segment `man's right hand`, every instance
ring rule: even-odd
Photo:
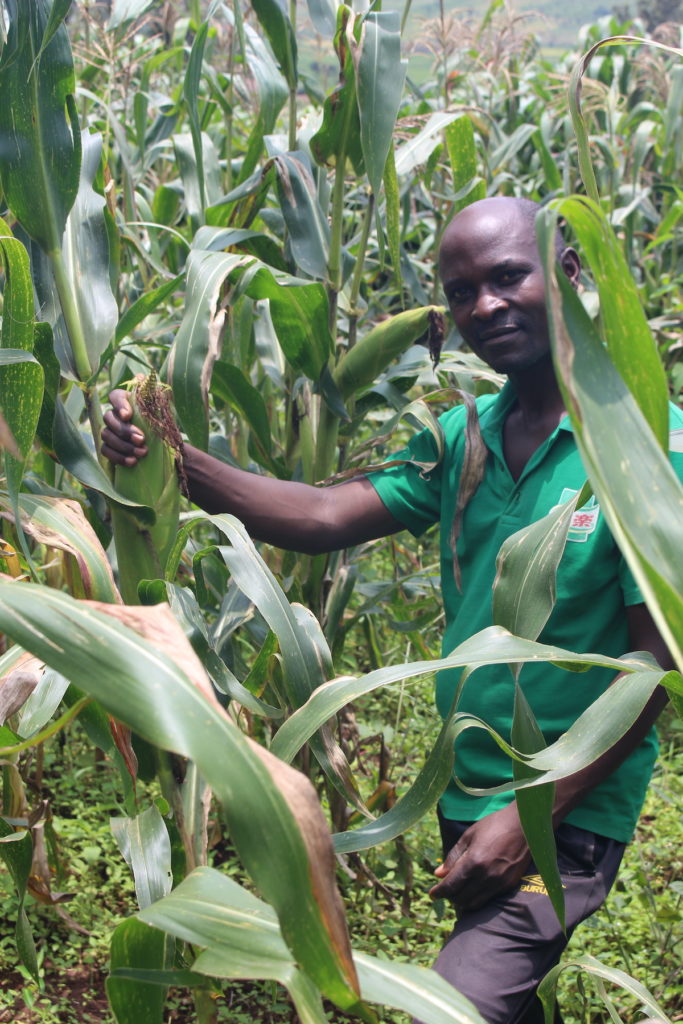
[[[147,453],[144,434],[130,422],[133,415],[127,392],[121,389],[115,389],[109,396],[112,408],[105,413],[104,420],[106,425],[102,432],[102,454],[116,465],[134,467]]]

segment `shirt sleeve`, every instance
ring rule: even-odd
[[[395,518],[415,536],[419,536],[440,519],[442,467],[441,463],[427,472],[419,463],[434,463],[437,459],[437,446],[430,430],[424,430],[412,438],[408,446],[390,457],[407,460],[402,464],[368,474],[368,478],[374,487],[383,503]]]

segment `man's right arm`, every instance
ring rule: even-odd
[[[183,462],[191,499],[209,513],[230,512],[243,522],[251,536],[288,550],[314,554],[341,549],[397,532],[403,527],[388,510],[367,478],[360,477],[334,487],[320,488],[296,482],[279,480],[232,467],[191,446],[185,445]],[[111,394],[112,409],[105,414],[102,451],[113,463],[133,466],[146,454],[143,435],[130,423],[131,411],[125,391],[116,391]]]

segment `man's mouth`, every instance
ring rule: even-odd
[[[502,338],[520,331],[520,325],[516,324],[503,324],[483,330],[479,332],[479,342],[484,343]]]

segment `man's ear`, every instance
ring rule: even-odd
[[[560,257],[560,264],[564,272],[575,289],[578,287],[581,269],[580,259],[576,251],[570,247],[566,247],[563,251]]]

